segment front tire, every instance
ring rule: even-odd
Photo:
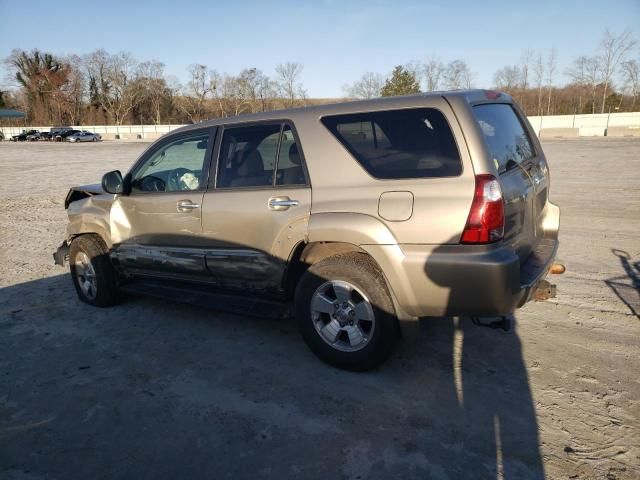
[[[102,239],[95,235],[83,235],[74,239],[71,244],[69,259],[71,276],[77,293],[80,300],[94,306],[105,307],[115,305],[118,300],[118,294],[116,278],[116,273],[108,257],[108,250]]]
[[[296,318],[302,335],[309,348],[323,361],[335,367],[352,371],[364,371],[374,368],[388,358],[399,336],[399,329],[392,302],[385,280],[372,260],[362,253],[332,256],[312,265],[302,277],[296,289],[295,304]]]

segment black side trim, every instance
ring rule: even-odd
[[[290,316],[290,309],[287,303],[262,298],[243,295],[236,295],[204,289],[189,283],[177,283],[168,284],[160,281],[137,279],[132,282],[120,285],[121,290],[128,293],[151,296],[169,300],[237,314],[271,318],[283,318]]]

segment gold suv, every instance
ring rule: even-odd
[[[55,255],[58,264],[69,260],[72,278],[81,301],[98,306],[115,305],[119,291],[141,293],[262,315],[292,304],[305,342],[322,360],[341,368],[364,371],[384,361],[400,335],[416,325],[419,317],[454,315],[485,316],[506,315],[529,300],[552,264],[558,247],[559,209],[549,201],[549,172],[542,148],[524,115],[508,95],[492,91],[472,90],[380,99],[279,111],[207,121],[171,132],[151,145],[124,176],[118,170],[105,174],[100,185],[71,188],[66,200],[69,219],[66,239]]]

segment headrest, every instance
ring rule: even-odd
[[[242,163],[238,166],[237,171],[237,175],[241,177],[250,177],[260,175],[264,173],[264,167],[262,158],[260,153],[257,149],[253,149],[248,152],[245,157]]]
[[[295,165],[300,165],[301,161],[301,159],[297,145],[297,143],[293,143],[290,147],[288,153],[290,162]]]

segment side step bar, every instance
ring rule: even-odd
[[[168,300],[236,314],[275,319],[287,318],[291,313],[288,303],[265,299],[260,299],[237,296],[226,293],[202,289],[192,285],[170,285],[155,281],[137,280],[130,283],[120,285],[119,289],[126,293],[137,295],[151,296]]]

